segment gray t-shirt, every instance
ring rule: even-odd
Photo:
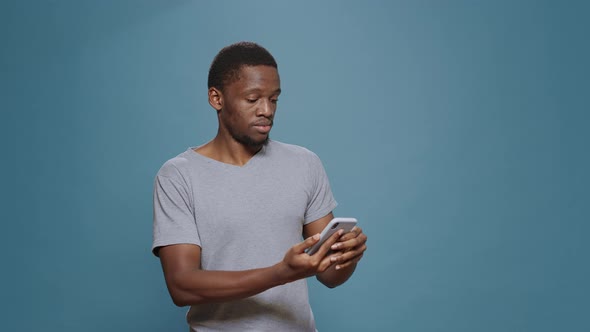
[[[301,147],[270,140],[248,163],[241,167],[220,162],[196,153],[192,148],[165,163],[156,176],[154,191],[154,201],[153,250],[156,255],[159,247],[174,244],[194,244],[201,247],[201,267],[205,270],[244,270],[271,266],[282,260],[287,250],[302,240],[303,225],[325,216],[336,207],[327,176],[320,160],[313,152]],[[309,303],[306,279],[269,289],[257,295],[241,300],[215,304],[193,305],[187,314],[187,320],[193,331],[315,331],[315,323]]]

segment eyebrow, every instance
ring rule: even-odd
[[[245,94],[260,92],[263,90],[258,88],[257,88],[254,88],[244,91]],[[273,96],[275,94],[279,94],[283,91],[279,88],[273,92]]]

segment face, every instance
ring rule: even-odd
[[[243,66],[240,70],[238,79],[226,85],[222,92],[212,87],[209,91],[209,102],[218,112],[220,131],[228,135],[235,141],[247,147],[257,149],[264,145],[268,140],[274,117],[280,92],[280,80],[276,67],[263,66]]]

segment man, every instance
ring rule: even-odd
[[[350,277],[366,249],[366,236],[359,227],[346,234],[336,233],[325,242],[317,253],[309,255],[304,251],[319,240],[319,233],[333,217],[332,211],[336,206],[324,169],[318,157],[307,149],[270,140],[269,136],[281,90],[276,61],[268,51],[255,43],[241,42],[223,48],[211,64],[208,81],[208,101],[218,114],[218,134],[208,143],[188,150],[165,163],[156,176],[154,191],[154,232],[153,253],[160,257],[169,293],[177,306],[191,306],[186,318],[192,331],[315,331],[315,324],[309,303],[305,278],[313,276],[328,287],[338,286]]]

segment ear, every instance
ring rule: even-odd
[[[222,92],[214,87],[210,87],[208,91],[208,100],[210,105],[219,112],[222,108],[223,104],[223,99]]]

